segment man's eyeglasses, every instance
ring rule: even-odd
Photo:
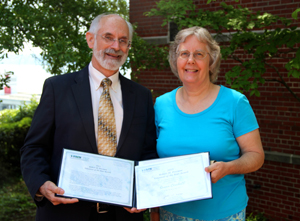
[[[196,60],[200,60],[204,59],[207,55],[208,54],[209,54],[208,52],[200,50],[196,50],[193,54],[193,56]],[[191,53],[190,52],[186,50],[181,50],[183,51],[180,51],[177,53],[179,57],[186,60],[189,59]]]
[[[122,39],[114,39],[112,36],[108,35],[98,35],[102,37],[107,44],[112,44],[116,41],[118,41],[121,48],[122,47],[128,47],[128,49],[131,45],[131,41],[128,41],[128,39],[120,38]]]

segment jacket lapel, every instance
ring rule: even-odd
[[[97,153],[97,148],[95,136],[94,125],[93,114],[91,96],[89,79],[88,66],[85,67],[85,68],[78,72],[78,76],[75,78],[75,82],[76,82],[72,87],[73,92],[80,115],[86,134],[91,145],[92,151],[92,152]]]
[[[119,141],[117,148],[117,154],[124,142],[130,127],[133,117],[134,110],[135,106],[135,96],[136,98],[135,92],[132,88],[132,84],[131,84],[130,80],[126,79],[124,76],[120,75],[120,81],[122,93],[123,113],[123,122],[120,136]]]

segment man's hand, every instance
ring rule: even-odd
[[[139,213],[144,211],[147,209],[139,209],[139,210],[135,208],[129,208],[123,207],[124,209],[131,213]]]
[[[55,194],[60,194],[60,195],[64,194],[64,190],[61,188],[57,187],[54,183],[50,181],[46,181],[39,189],[40,193],[50,201],[53,205],[66,204],[70,204],[78,202],[79,200],[75,198],[69,199],[70,198],[56,197]]]

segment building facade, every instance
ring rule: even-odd
[[[262,140],[266,156],[265,162],[263,166],[259,171],[246,175],[247,189],[249,197],[249,203],[247,209],[247,213],[252,213],[263,212],[269,220],[299,220],[300,214],[300,104],[283,85],[277,82],[270,81],[259,87],[261,93],[260,97],[246,95],[248,98],[258,120]],[[169,25],[162,27],[163,18],[159,17],[147,17],[143,14],[156,6],[156,0],[130,0],[130,21],[138,26],[136,30],[139,36],[152,43],[163,45],[168,45],[170,41],[170,34],[173,28]],[[231,4],[236,7],[239,3],[242,7],[246,7],[255,12],[259,11],[266,12],[283,17],[290,18],[293,11],[300,7],[300,0],[271,0],[267,1],[251,0],[241,0],[237,3],[234,1],[226,1],[227,4]],[[139,76],[139,83],[153,90],[153,94],[156,96],[172,90],[181,85],[179,81],[170,70],[144,70]],[[275,65],[286,82],[299,98],[300,96],[300,79],[289,77],[284,66],[287,61],[275,60]],[[227,59],[226,61],[222,61],[221,70],[217,83],[227,86],[225,82],[225,73],[238,63],[233,60]],[[194,0],[195,7],[205,10],[220,10],[220,0],[206,5],[207,0]],[[278,79],[278,76],[273,69],[267,68],[267,77],[271,79]],[[236,51],[238,56],[243,56],[243,49]],[[299,27],[300,19],[293,22]],[[277,25],[269,29],[281,27]]]

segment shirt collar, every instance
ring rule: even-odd
[[[98,90],[101,82],[106,76],[93,67],[92,62],[90,62],[89,67],[89,74],[93,81],[95,90]],[[116,92],[118,88],[119,82],[119,72],[118,70],[115,74],[109,77],[108,77],[112,82],[111,88]]]

